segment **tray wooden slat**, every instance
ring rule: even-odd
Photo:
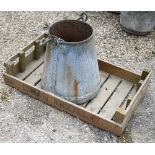
[[[26,79],[31,73],[32,75],[32,72],[36,70],[36,68],[42,64],[43,64],[44,59],[44,55],[42,55],[39,60],[35,60],[28,65],[25,72],[21,73],[20,72],[15,76],[18,77],[18,78],[23,80]]]
[[[137,91],[137,88],[134,84],[131,90],[125,99],[120,106],[122,109],[126,109],[130,103]]]
[[[101,84],[101,88],[102,86],[109,77],[110,75],[107,73],[101,70],[100,71]],[[89,104],[92,100],[91,100],[89,101],[88,102],[81,105],[79,106],[83,107],[86,107],[88,103]]]
[[[119,83],[120,83],[121,79],[121,78],[111,75],[101,88],[99,92],[95,98],[86,106],[86,109],[92,111],[90,112],[98,113],[102,107],[106,102],[109,98],[110,96],[113,92]]]
[[[116,110],[121,104],[124,101],[125,97],[126,97],[133,86],[134,85],[130,82],[123,80],[122,81],[115,91],[114,92],[110,99],[108,101],[103,108],[99,114],[108,119],[112,119],[113,115],[114,115]]]
[[[38,82],[39,84],[39,82],[41,79],[41,77],[43,69],[43,64],[41,65],[33,72],[31,72],[33,73],[29,75],[24,81],[33,85],[36,85]]]

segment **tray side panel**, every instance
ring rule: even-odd
[[[44,55],[45,51],[45,47],[44,45],[36,46],[36,42],[40,41],[46,38],[47,38],[47,34],[45,33],[41,35],[32,41],[18,53],[17,54],[13,56],[8,60],[4,64],[5,67],[11,64],[12,64],[13,67],[10,69],[12,70],[10,73],[10,70],[6,69],[6,71],[8,74],[15,75],[19,73],[21,75],[23,71],[24,71],[26,67],[30,65],[30,63],[33,63],[33,61],[39,59],[40,57],[40,55]],[[36,59],[36,53],[37,55],[38,53],[37,57],[38,56]],[[21,69],[22,66],[22,71]]]
[[[133,98],[130,104],[127,108],[125,112],[125,117],[123,121],[122,125],[123,131],[127,125],[128,122],[136,109],[137,106],[140,102],[144,96],[148,88],[150,79],[151,77],[151,72],[150,72],[139,89],[136,94]]]
[[[139,81],[140,79],[140,75],[134,73],[128,70],[123,68],[109,63],[101,60],[99,59],[98,58],[99,69],[108,73],[119,77],[131,82],[135,83]]]
[[[27,67],[25,71],[23,73],[19,73],[15,76],[18,78],[22,80],[24,80],[31,74],[41,65],[43,64],[44,60],[44,55],[42,55],[39,60],[35,60],[30,63]]]

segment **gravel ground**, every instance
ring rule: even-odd
[[[138,73],[145,68],[152,69],[153,71],[149,89],[144,98],[131,119],[125,132],[122,136],[117,137],[109,133],[94,127],[67,114],[44,104],[41,102],[21,93],[10,87],[4,84],[2,74],[4,71],[3,63],[9,58],[25,46],[30,40],[44,32],[44,23],[50,23],[50,24],[63,19],[77,19],[80,12],[0,12],[0,142],[155,142],[155,74],[155,50],[155,32],[153,32],[149,35],[144,37],[130,35],[126,33],[120,28],[119,21],[119,15],[108,12],[88,12],[89,19],[88,22],[94,28],[96,41],[96,48],[98,57],[131,70]]]

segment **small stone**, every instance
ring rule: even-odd
[[[56,132],[56,129],[51,130],[54,132]]]
[[[138,50],[138,47],[136,45],[134,49],[137,50]]]
[[[155,50],[152,50],[152,54],[155,54]]]
[[[55,140],[51,137],[49,137],[51,141]]]

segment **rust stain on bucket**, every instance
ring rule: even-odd
[[[78,96],[78,84],[77,80],[74,80],[73,86],[74,90],[74,96]]]

